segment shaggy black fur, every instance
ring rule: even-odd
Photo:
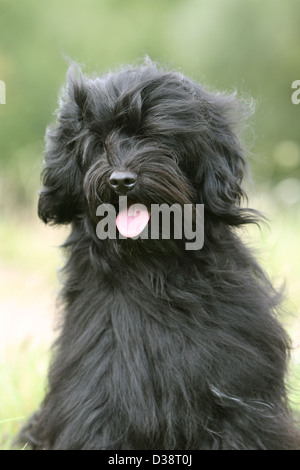
[[[20,439],[35,448],[60,449],[298,449],[300,440],[289,413],[284,380],[290,342],[276,318],[279,297],[262,270],[236,234],[237,227],[257,221],[257,213],[240,206],[245,195],[240,185],[247,167],[244,152],[235,132],[242,108],[235,97],[209,93],[180,73],[165,71],[150,62],[93,79],[85,77],[74,65],[68,73],[68,82],[61,99],[57,123],[47,131],[47,145],[42,189],[39,201],[39,215],[45,223],[71,224],[72,230],[64,246],[68,256],[62,295],[64,311],[61,333],[55,345],[54,358],[50,369],[48,391],[41,408],[22,432]],[[138,202],[149,207],[153,203],[205,204],[205,240],[203,248],[197,251],[185,250],[184,240],[99,239],[96,234],[96,208],[102,202],[116,205],[118,193],[111,185],[109,179],[115,169],[137,174],[136,186],[128,193],[129,203]]]

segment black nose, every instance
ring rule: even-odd
[[[133,172],[129,171],[121,171],[115,170],[110,177],[110,184],[113,189],[120,193],[125,194],[132,189],[136,184],[137,178],[137,174]]]

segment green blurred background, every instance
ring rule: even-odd
[[[55,322],[54,299],[58,286],[55,271],[61,260],[55,247],[64,239],[65,230],[46,228],[37,220],[36,207],[46,125],[53,120],[59,89],[63,83],[67,67],[66,56],[82,64],[85,71],[102,73],[119,65],[137,61],[146,56],[180,70],[213,89],[231,92],[236,89],[241,97],[253,97],[257,107],[247,137],[252,152],[251,165],[255,184],[250,185],[250,205],[262,210],[271,219],[270,228],[250,229],[242,234],[251,242],[261,262],[277,285],[285,281],[287,296],[285,304],[287,313],[281,318],[292,337],[294,348],[289,379],[291,401],[295,412],[299,414],[300,326],[300,251],[299,246],[300,208],[300,106],[292,103],[292,82],[300,79],[300,0],[127,0],[24,0],[0,0],[0,79],[6,84],[6,104],[0,104],[0,400],[0,448],[11,448],[11,436],[41,399],[48,360],[48,347]]]

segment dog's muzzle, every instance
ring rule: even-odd
[[[122,207],[119,207],[119,211],[116,220],[116,225],[120,234],[128,238],[133,238],[139,235],[147,225],[150,218],[150,214],[147,209],[143,204],[137,203],[132,204],[132,202],[128,204],[127,198],[123,197],[126,201]],[[114,170],[109,179],[109,185],[118,196],[119,194],[119,203],[122,196],[127,196],[130,191],[136,186],[137,180],[137,175],[135,172],[124,170]]]

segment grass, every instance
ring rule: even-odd
[[[27,214],[27,216],[2,218],[0,224],[0,276],[2,281],[0,287],[0,445],[0,449],[11,449],[13,438],[24,422],[37,407],[41,401],[45,391],[46,373],[49,361],[49,354],[50,344],[53,338],[53,319],[55,307],[55,297],[59,286],[56,277],[56,270],[61,261],[57,247],[65,237],[65,230],[49,229]]]
[[[6,346],[5,359],[0,366],[0,384],[1,392],[0,411],[1,415],[0,424],[0,449],[4,450],[13,448],[13,438],[21,426],[39,404],[45,390],[45,380],[49,357],[47,345],[42,345],[34,346],[29,342],[24,341],[20,344]]]
[[[37,408],[44,394],[46,373],[49,361],[49,346],[52,339],[51,331],[54,308],[53,300],[58,286],[56,278],[56,268],[60,261],[57,247],[65,237],[65,231],[46,228],[36,220],[36,216],[30,215],[23,218],[3,217],[0,223],[0,273],[3,279],[0,290],[0,449],[13,449],[13,437],[29,415]],[[259,198],[255,198],[251,205],[258,207],[271,218],[270,228],[263,227],[261,231],[254,227],[242,232],[242,236],[251,242],[257,256],[272,278],[278,286],[286,278],[287,299],[285,303],[286,310],[294,313],[283,315],[282,320],[293,340],[294,348],[288,381],[291,403],[296,415],[300,416],[300,291],[299,287],[300,271],[299,254],[300,212],[294,207],[279,207],[268,194],[262,194]]]

